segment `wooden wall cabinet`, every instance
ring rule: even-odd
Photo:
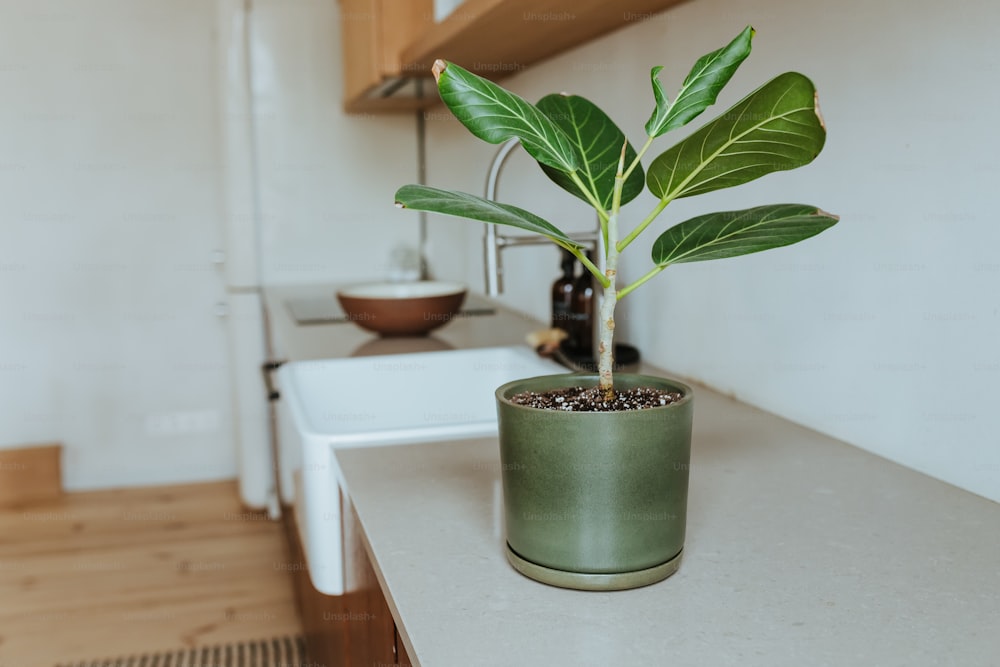
[[[442,22],[434,23],[433,0],[340,0],[345,84],[344,106],[348,112],[387,111],[422,108],[437,103],[437,94],[432,84],[417,85],[418,81],[431,81],[431,64],[438,58],[449,60],[490,79],[497,80],[523,70],[533,64],[622,27],[650,18],[656,13],[685,0],[522,0],[466,0]]]
[[[403,49],[419,40],[433,25],[433,0],[340,0],[340,15],[344,70],[344,106],[348,112],[375,111],[387,111],[419,108],[419,103],[414,97],[399,93],[398,88],[405,86],[412,73],[405,70],[401,55]]]
[[[353,571],[351,590],[340,596],[325,595],[314,588],[307,570],[303,548],[291,507],[284,507],[283,520],[291,558],[296,600],[305,634],[309,664],[318,667],[370,667],[374,665],[392,665],[396,667],[412,667],[391,612],[367,554],[360,543],[354,544],[353,555],[347,566]],[[353,534],[359,534],[360,528],[355,515],[351,511],[349,516],[345,517],[346,529]]]

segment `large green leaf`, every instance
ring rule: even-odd
[[[825,129],[819,112],[814,85],[808,78],[799,73],[789,72],[777,77],[756,90],[726,112],[655,159],[647,171],[647,183],[651,192],[662,199],[672,199],[704,193],[745,183],[775,171],[792,169],[809,163],[818,155],[825,141]]]
[[[663,66],[654,67],[650,73],[656,107],[645,127],[648,136],[656,137],[688,123],[716,101],[719,93],[731,78],[739,66],[751,52],[751,41],[755,33],[752,26],[748,26],[726,46],[703,56],[697,61],[685,80],[674,102],[669,102],[657,77]]]
[[[396,205],[403,208],[433,212],[476,220],[482,222],[508,225],[542,235],[565,247],[582,248],[581,244],[571,239],[563,232],[547,221],[532,213],[514,206],[484,199],[467,193],[443,190],[421,185],[406,185],[399,189],[395,195]]]
[[[780,204],[756,207],[744,210],[711,213],[690,219],[667,230],[653,243],[652,256],[653,262],[661,266],[672,264],[726,258],[758,252],[795,243],[815,235],[836,224],[839,218],[811,206],[798,204]]]
[[[541,99],[536,106],[570,138],[582,159],[582,164],[579,175],[607,212],[611,207],[616,174],[622,147],[626,140],[625,135],[611,119],[597,106],[583,97],[560,94],[551,94]],[[644,173],[640,165],[630,174],[623,187],[622,204],[632,200],[643,191],[645,180]],[[542,164],[543,171],[556,183],[569,192],[590,203],[574,181],[564,172]],[[625,162],[626,168],[636,158],[636,150],[629,144],[626,149]]]
[[[569,138],[537,108],[522,98],[454,64],[439,61],[434,65],[440,97],[460,122],[475,136],[489,143],[499,144],[513,137],[519,138],[524,149],[539,162],[569,174],[581,167],[581,160]]]

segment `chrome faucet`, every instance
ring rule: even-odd
[[[484,234],[484,263],[486,291],[488,296],[496,296],[503,292],[503,267],[500,251],[508,246],[550,244],[547,238],[536,235],[507,235],[499,233],[495,224],[486,223]],[[513,150],[519,146],[520,142],[516,137],[503,143],[490,164],[485,187],[485,199],[497,202],[497,186],[505,161]],[[595,249],[599,240],[600,234],[596,232],[569,236],[575,241]]]

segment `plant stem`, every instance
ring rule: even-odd
[[[604,228],[609,216],[608,212],[604,210],[603,206],[596,196],[584,183],[576,172],[572,172],[568,174],[570,177],[585,196],[590,204],[595,208],[602,222],[602,228]]]
[[[604,273],[578,248],[570,248],[570,250],[581,263],[601,284],[603,288],[607,288],[609,284],[608,280]]]
[[[668,204],[670,200],[661,200],[651,213],[623,240],[617,244],[617,249],[619,253],[633,241],[662,211]],[[639,151],[631,164],[622,176],[623,182],[628,178],[636,167],[640,165],[641,159],[650,147],[654,139],[652,136],[647,136],[647,140]]]
[[[618,221],[621,205],[621,197],[624,184],[625,154],[628,140],[622,146],[614,187],[611,213],[608,219],[605,265],[605,272],[608,282],[604,289],[600,312],[600,330],[598,367],[599,373],[599,387],[603,392],[605,400],[614,400],[613,370],[613,343],[615,323],[614,313],[617,300],[616,283],[619,252],[617,247],[618,235]]]
[[[616,284],[618,257],[618,253],[614,239],[617,234],[617,225],[618,211],[613,211],[608,221],[609,235],[612,239],[607,248],[607,253],[605,274],[608,280],[608,284],[604,289],[600,312],[600,330],[598,367],[599,375],[599,387],[603,391],[605,400],[612,400],[614,396],[613,373],[613,337],[615,325],[614,316],[615,307],[617,302]]]
[[[641,159],[651,145],[654,138],[650,136],[647,136],[647,140],[637,154],[635,158],[623,174],[623,180],[627,181],[627,180],[636,167],[641,163]]]
[[[702,170],[728,148],[753,131],[758,129],[763,125],[762,121],[731,137],[729,142],[725,143],[707,157],[702,156],[700,165],[689,173],[687,177],[679,183],[669,192],[665,194],[654,209],[619,245],[619,252],[628,246],[662,211],[673,199],[677,198],[693,180],[701,174]],[[784,117],[789,114],[783,114],[778,117]]]
[[[657,205],[649,215],[624,238],[618,245],[618,251],[621,252],[623,250],[642,233],[647,226],[653,222],[656,218],[666,207],[670,203],[671,199],[664,197]]]
[[[664,270],[668,265],[665,264],[656,266],[639,279],[619,291],[617,296],[619,300]]]

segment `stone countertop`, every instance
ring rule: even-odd
[[[332,284],[309,284],[305,285],[271,286],[263,288],[263,297],[268,320],[269,344],[269,357],[276,360],[289,361],[338,358],[379,354],[390,354],[497,346],[523,343],[527,334],[544,326],[535,320],[505,308],[480,295],[470,292],[463,310],[471,308],[469,313],[461,313],[450,322],[425,337],[382,338],[347,321],[335,321],[304,324],[297,322],[291,308],[310,301],[314,312],[326,311],[321,302],[327,300],[332,311],[339,308],[334,296],[337,286]],[[492,307],[494,313],[487,314]]]
[[[498,447],[495,438],[434,444],[342,450],[336,454],[373,563],[411,659],[423,667],[670,665],[674,666],[779,665],[995,665],[1000,649],[997,614],[1000,603],[1000,505],[976,496],[705,389],[696,387],[687,541],[679,573],[643,589],[610,593],[580,592],[549,587],[523,577],[510,567],[504,557]]]

